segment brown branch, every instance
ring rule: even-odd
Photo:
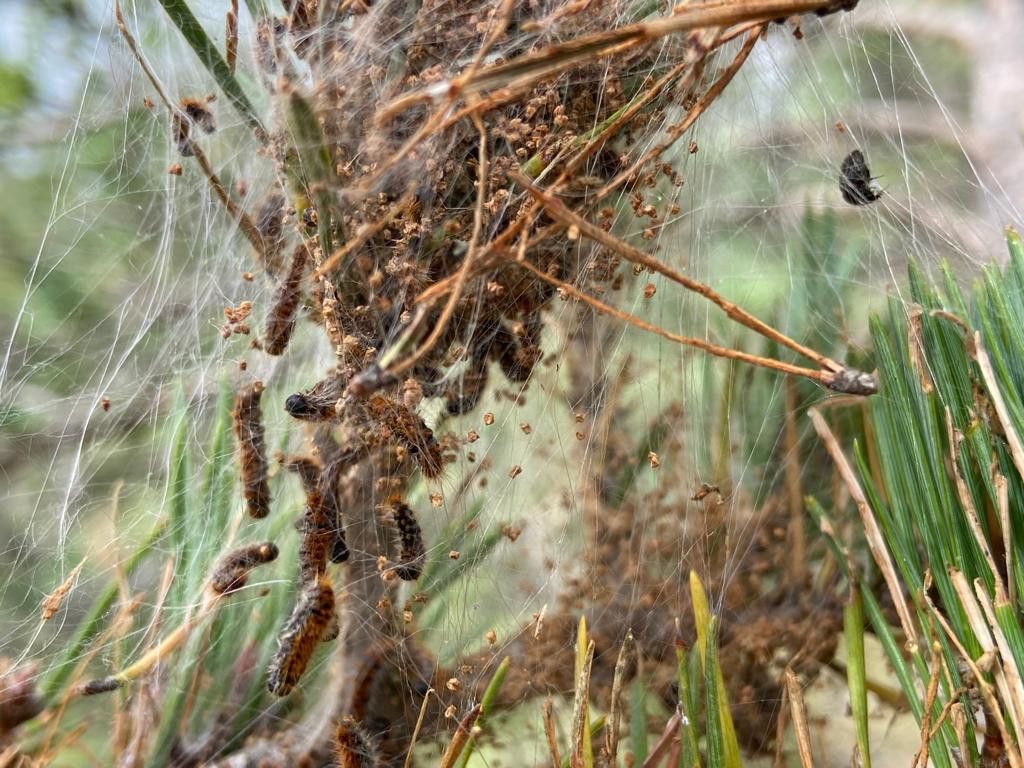
[[[572,211],[559,200],[541,190],[520,173],[512,172],[510,176],[515,182],[526,188],[533,197],[542,203],[550,214],[568,226],[578,228],[581,234],[610,249],[630,262],[643,266],[670,279],[688,290],[698,294],[715,304],[731,319],[767,338],[794,351],[817,364],[823,369],[833,372],[843,371],[843,366],[786,336],[723,297],[707,285],[686,276],[669,267],[662,262],[629,245]]]
[[[451,99],[496,88],[512,88],[556,75],[577,64],[596,60],[653,42],[668,35],[700,28],[723,27],[754,21],[766,22],[788,16],[810,12],[825,14],[851,7],[856,3],[828,0],[754,0],[750,2],[687,4],[677,5],[669,16],[624,26],[613,30],[586,35],[476,71],[468,71],[450,80],[440,82],[399,98],[382,111],[382,116],[387,119],[414,105],[447,97]]]
[[[832,377],[830,372],[810,369],[789,364],[769,358],[765,358],[709,343],[697,338],[678,335],[615,308],[581,291],[570,284],[553,277],[526,260],[514,260],[513,263],[577,299],[619,320],[682,345],[695,348],[716,356],[739,361],[791,375],[802,376],[824,386],[831,386]]]

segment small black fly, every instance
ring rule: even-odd
[[[854,150],[843,159],[841,166],[840,190],[844,200],[850,205],[864,205],[875,201],[881,197],[882,193],[873,183],[873,178],[865,160],[864,156],[860,150]]]

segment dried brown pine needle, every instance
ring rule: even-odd
[[[85,557],[72,570],[61,584],[52,592],[43,599],[41,606],[41,617],[42,621],[47,621],[53,617],[60,608],[73,586],[85,563]]]
[[[785,671],[785,681],[790,707],[790,712],[797,739],[799,757],[803,768],[813,768],[813,763],[810,734],[800,680],[791,667],[787,667]]]
[[[813,370],[719,346],[693,337],[686,337],[675,334],[615,308],[588,295],[571,285],[553,277],[527,261],[519,260],[513,263],[555,286],[567,294],[613,317],[679,344],[696,348],[716,356],[732,359],[784,373],[801,376],[826,386],[833,380],[833,376],[827,372]]]
[[[731,319],[777,343],[789,348],[817,364],[826,372],[838,372],[843,370],[843,366],[786,336],[723,297],[707,285],[688,277],[666,265],[662,262],[625,243],[596,225],[592,224],[570,210],[558,199],[544,192],[523,175],[512,173],[512,178],[527,189],[553,216],[568,225],[576,225],[585,236],[612,250],[627,260],[663,275],[684,288],[702,296],[716,305]]]
[[[465,747],[473,731],[474,725],[482,710],[482,705],[478,703],[458,724],[456,731],[448,745],[439,763],[439,768],[452,768]]]
[[[238,0],[231,0],[230,6],[225,18],[225,61],[230,72],[234,73],[237,59],[238,41]]]

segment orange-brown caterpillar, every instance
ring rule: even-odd
[[[307,456],[290,456],[286,458],[278,453],[278,459],[286,469],[295,473],[299,476],[303,489],[307,494],[316,489],[321,473],[321,467],[315,459]]]
[[[425,548],[421,530],[415,517],[413,510],[401,500],[393,497],[389,502],[398,532],[400,545],[399,562],[394,568],[395,574],[404,581],[416,581],[422,573],[425,556]]]
[[[298,529],[303,537],[299,552],[300,572],[304,581],[318,577],[325,566],[319,559],[322,552],[333,563],[345,562],[349,556],[343,521],[336,497],[337,474],[335,469],[323,470],[313,458],[297,456],[283,459],[284,466],[299,475],[307,498],[306,507]]]
[[[277,696],[286,696],[295,686],[305,671],[316,647],[330,627],[335,611],[334,593],[329,579],[324,578],[306,586],[301,592],[295,607],[278,640],[278,648],[271,662],[268,672],[268,691]]]
[[[293,417],[301,420],[317,422],[333,419],[337,414],[335,404],[343,393],[342,383],[339,377],[332,373],[305,392],[297,393],[288,397],[285,403],[285,409]]]
[[[195,125],[208,134],[213,133],[216,128],[215,121],[212,113],[208,108],[209,98],[203,100],[191,98],[181,99],[178,109],[172,111],[171,124],[172,137],[181,155],[185,157],[193,156],[191,133],[191,127]]]
[[[260,565],[271,562],[278,557],[278,548],[272,541],[240,547],[222,557],[211,577],[210,585],[214,592],[221,594],[226,594],[242,588],[246,582],[250,571]]]
[[[306,503],[301,522],[301,538],[298,552],[300,583],[316,582],[326,571],[326,566],[330,549],[333,543],[333,522],[329,517],[325,496],[317,485],[307,493]]]
[[[267,481],[268,465],[265,454],[264,435],[260,405],[261,396],[264,390],[262,382],[258,381],[237,394],[233,416],[235,433],[238,441],[243,492],[249,514],[256,519],[267,517],[270,507],[270,495]]]
[[[443,454],[431,431],[420,417],[403,404],[379,395],[374,395],[367,400],[367,407],[370,414],[392,437],[399,441],[416,460],[423,474],[430,479],[437,478],[443,470]]]
[[[305,245],[300,243],[295,249],[290,268],[280,285],[273,305],[267,319],[263,344],[264,351],[271,355],[281,355],[286,348],[295,326],[297,310],[301,296],[301,284],[308,257],[308,251]]]
[[[346,717],[338,725],[334,736],[335,756],[335,764],[340,768],[374,768],[380,764],[380,756],[370,737],[354,718]]]

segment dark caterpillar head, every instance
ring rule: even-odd
[[[323,421],[334,417],[335,413],[334,403],[323,398],[319,401],[301,393],[297,393],[288,397],[285,402],[285,410],[293,417],[301,420],[314,421]]]

